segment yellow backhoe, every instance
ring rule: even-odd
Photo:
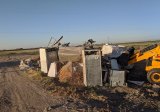
[[[160,45],[156,44],[152,45],[148,47],[144,48],[144,49],[137,52],[130,56],[128,64],[129,65],[139,62],[143,60],[146,60],[147,64],[146,63],[145,69],[147,73],[147,78],[150,83],[153,83],[160,84]]]

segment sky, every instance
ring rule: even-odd
[[[81,44],[91,38],[99,43],[107,43],[139,41],[150,40],[155,40],[160,39],[160,0],[0,0],[0,49],[28,48],[37,47],[47,46],[48,43],[51,37],[57,39],[63,36],[64,38],[62,42],[70,42],[73,44]]]

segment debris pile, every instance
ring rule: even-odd
[[[39,59],[35,59],[27,58],[29,59],[22,60],[20,61],[20,65],[19,66],[20,70],[25,70],[31,68],[39,68],[40,67],[40,63]]]
[[[93,49],[94,48],[93,45],[96,41],[92,40],[94,39],[89,39],[88,41],[83,44],[83,45],[85,48],[86,49]]]
[[[68,82],[73,85],[81,85],[84,83],[85,86],[102,86],[106,84],[108,84],[113,87],[114,86],[127,86],[127,83],[131,83],[133,84],[140,85],[139,86],[144,84],[144,82],[137,82],[140,80],[135,80],[129,75],[128,75],[131,70],[132,70],[136,63],[143,59],[144,58],[137,59],[138,57],[144,55],[140,53],[144,53],[157,47],[155,46],[154,46],[149,49],[142,50],[143,52],[134,53],[134,47],[130,47],[128,50],[127,47],[120,45],[112,45],[106,44],[102,46],[101,50],[98,46],[94,45],[95,41],[92,39],[90,39],[86,42],[85,43],[83,47],[69,47],[65,48],[71,43],[64,44],[63,47],[58,46],[58,48],[54,45],[58,44],[63,37],[63,35],[59,40],[54,43],[51,47],[44,48],[39,51],[43,50],[46,52],[41,53],[40,51],[41,65],[41,71],[45,73],[48,73],[48,76],[53,77],[58,77],[60,82],[64,83]],[[57,65],[53,62],[68,62],[67,64],[63,66],[60,70],[57,70]],[[54,56],[52,52],[55,50],[56,47],[56,52],[54,52],[58,58],[56,59],[53,58]],[[80,62],[83,61],[83,67],[77,62]],[[146,65],[145,68],[141,68],[146,72],[148,72],[149,71],[145,71]],[[157,77],[159,75],[153,74]],[[30,63],[26,65],[30,66]],[[140,68],[142,67],[137,67]]]
[[[20,70],[24,70],[29,68],[30,66],[26,64],[22,59],[19,66]]]
[[[102,56],[106,57],[115,58],[119,57],[125,50],[126,52],[126,47],[119,45],[115,46],[117,45],[112,45],[106,44],[102,46]]]
[[[127,53],[126,52],[126,47],[118,45],[117,46],[115,45],[109,45],[107,44],[102,46],[102,50],[100,51],[102,51],[102,55],[104,59],[105,60],[109,61],[111,66],[111,69],[115,69],[118,70],[122,69],[126,62],[127,63],[128,61],[126,57],[128,57]]]
[[[102,46],[102,62],[103,78],[104,76],[103,81],[105,83],[109,83],[111,87],[112,86],[125,86],[126,84],[126,70],[123,69],[123,65],[125,62],[125,61],[129,62],[128,61],[125,56],[124,54],[126,54],[126,47],[118,45],[109,45],[107,44]],[[121,63],[122,61],[122,65]]]

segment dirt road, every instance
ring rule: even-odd
[[[4,63],[1,64],[4,66],[0,66],[0,112],[44,112],[47,107],[54,105],[61,103],[60,102],[59,98],[56,98],[54,99],[47,93],[41,87],[37,85],[27,78],[21,75],[19,71],[14,67],[15,65],[16,64],[12,62],[12,63],[7,62],[6,64]],[[56,109],[53,111],[57,111]],[[9,65],[9,67],[6,66]],[[14,66],[11,66],[12,65]]]

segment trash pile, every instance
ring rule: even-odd
[[[29,59],[22,60],[20,61],[20,65],[19,66],[20,70],[26,70],[30,68],[40,68],[40,63],[39,59],[35,59],[27,58]]]
[[[78,62],[72,62],[68,61],[67,63],[60,66],[58,71],[57,68],[57,62],[54,61],[54,62],[50,64],[47,68],[49,68],[48,75],[50,77],[58,77],[60,82],[66,83],[66,82],[71,84],[72,85],[84,85],[84,81],[86,84],[86,86],[90,83],[91,86],[95,84],[102,85],[101,81],[100,81],[98,77],[99,77],[98,74],[95,74],[95,76],[91,76],[93,71],[92,70],[91,68],[87,68],[95,65],[98,67],[99,66],[101,66],[101,64],[96,65],[96,63],[97,63],[96,59],[93,58],[93,56],[93,55],[101,57],[101,53],[97,54],[93,53],[97,50],[93,50],[93,52],[91,48],[91,51],[89,51],[89,54],[85,54],[82,56],[83,60],[85,60],[89,59],[88,62],[86,60],[86,62],[81,64]],[[118,63],[118,59],[124,52],[125,54],[126,49],[124,46],[120,46],[110,45],[107,44],[102,47],[102,67],[103,68],[99,67],[100,72],[97,72],[97,68],[93,68],[93,70],[96,70],[96,73],[104,72],[100,78],[103,77],[103,83],[110,83],[106,81],[113,79],[109,82],[111,83],[115,86],[121,86],[125,85],[125,75],[126,75],[125,71],[123,72],[122,73],[122,68],[120,64]],[[111,74],[111,69],[112,71],[112,73],[116,73],[115,77],[114,74],[109,79],[109,74]],[[49,65],[46,63],[50,63],[48,61],[44,62],[44,59],[40,59],[42,60],[44,64]],[[90,63],[89,60],[92,62],[95,62],[90,65],[87,65]],[[90,60],[89,55],[91,55],[91,57],[93,60]],[[84,70],[86,70],[86,74],[84,76]],[[44,65],[43,67],[44,69],[42,70],[46,69]],[[89,77],[92,78],[92,82],[91,79],[88,79]],[[97,83],[98,79],[100,82]],[[118,77],[117,75],[119,75],[119,79]],[[90,41],[91,45],[93,42],[91,43]],[[47,50],[45,51],[50,51],[48,50]],[[86,81],[91,81],[89,82],[88,82]],[[87,49],[88,51],[88,46]],[[123,76],[123,80],[122,78]],[[41,67],[42,69],[42,66]],[[123,82],[120,82],[121,81]],[[113,84],[114,83],[116,84]]]
[[[103,83],[109,83],[111,87],[112,86],[125,86],[126,84],[126,69],[125,71],[124,66],[126,66],[128,62],[127,58],[128,58],[127,52],[126,51],[126,47],[124,46],[116,45],[118,46],[114,45],[109,45],[107,44],[102,46],[102,68],[103,74],[102,74],[104,78],[103,79]]]
[[[69,61],[65,64],[62,64],[59,66],[60,61],[54,60],[50,58],[49,54],[53,54],[58,56],[58,52],[55,52],[53,48],[41,48],[40,56],[41,66],[41,71],[45,73],[50,77],[58,77],[60,82],[68,82],[73,85],[77,84],[79,85],[83,85],[94,86],[98,85],[101,86],[106,84],[107,82],[111,86],[126,86],[127,84],[128,73],[130,68],[132,68],[132,65],[128,66],[128,62],[130,58],[130,56],[134,54],[134,48],[132,47],[128,49],[124,46],[118,45],[112,45],[106,44],[102,46],[102,49],[97,49],[93,48],[93,43],[96,42],[92,40],[88,40],[88,44],[91,46],[92,44],[92,48],[87,46],[86,48],[82,49],[82,58],[83,62],[82,65],[84,66],[80,66],[79,62],[73,62]],[[27,68],[32,66],[32,61],[30,60],[26,60],[26,63],[22,62],[20,66],[21,68],[22,69]],[[133,83],[139,85],[141,85],[145,82],[135,82],[135,80],[131,80],[129,79],[128,83]],[[64,52],[65,48],[63,48]],[[101,51],[101,53],[98,52]]]
[[[106,59],[106,62],[110,61],[111,69],[118,70],[119,70],[123,67],[121,66],[120,66],[119,62],[122,62],[120,61],[125,59],[126,61],[126,58],[119,60],[119,58],[121,55],[126,53],[126,47],[122,46],[117,45],[119,46],[111,45],[105,44],[107,45],[103,45],[102,48],[102,55],[104,62]]]

